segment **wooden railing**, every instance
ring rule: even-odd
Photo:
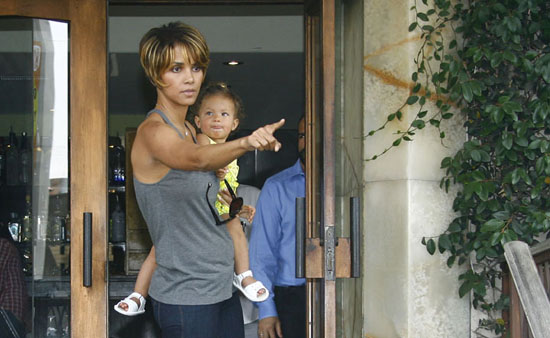
[[[507,333],[502,337],[517,338],[534,338],[529,327],[528,320],[520,300],[520,297],[509,269],[508,264],[503,263],[503,293],[509,295],[510,299],[510,305],[509,310],[503,313],[503,318],[507,325]],[[543,286],[547,296],[550,294],[550,239],[531,248],[530,251]],[[549,335],[545,337],[550,337],[550,333]]]

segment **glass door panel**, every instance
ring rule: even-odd
[[[18,250],[26,293],[24,310],[15,316],[26,323],[27,335],[31,337],[68,337],[70,333],[70,279],[69,274],[70,242],[69,145],[68,56],[68,24],[63,22],[27,18],[5,17],[0,20],[0,227],[8,229],[10,236],[9,240]],[[8,270],[2,270],[0,274],[7,274]]]
[[[362,69],[363,61],[363,51],[360,47],[363,43],[363,23],[362,0],[335,0],[335,28],[336,80],[335,121],[334,126],[336,143],[335,177],[335,215],[337,236],[343,238],[351,238],[352,244],[360,244],[359,238],[353,238],[351,205],[353,199],[359,199],[354,206],[360,206],[363,187],[362,177],[363,167],[362,153],[363,133],[363,124],[357,121],[363,121],[363,80],[362,73],[356,70]],[[336,315],[337,337],[361,337],[362,319],[362,278],[343,278],[337,279],[336,292]]]

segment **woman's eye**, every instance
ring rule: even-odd
[[[202,70],[202,68],[198,66],[193,66],[192,69],[193,72],[198,72]]]
[[[176,73],[181,71],[181,67],[179,66],[175,66],[172,68],[172,72]]]

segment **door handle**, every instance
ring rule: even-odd
[[[92,213],[88,212],[84,212],[83,215],[83,287],[92,287]]]
[[[360,277],[360,251],[361,247],[360,228],[361,213],[360,206],[360,197],[350,197],[350,231],[351,271],[351,277],[356,278]]]
[[[295,268],[296,278],[305,278],[305,242],[306,238],[305,223],[305,197],[297,197],[296,200],[296,250],[295,256],[296,264]]]

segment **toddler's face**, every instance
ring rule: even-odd
[[[195,122],[202,132],[217,143],[224,143],[231,132],[237,128],[239,121],[236,117],[235,106],[234,102],[228,97],[224,95],[212,95],[203,99],[197,116],[195,116]]]

